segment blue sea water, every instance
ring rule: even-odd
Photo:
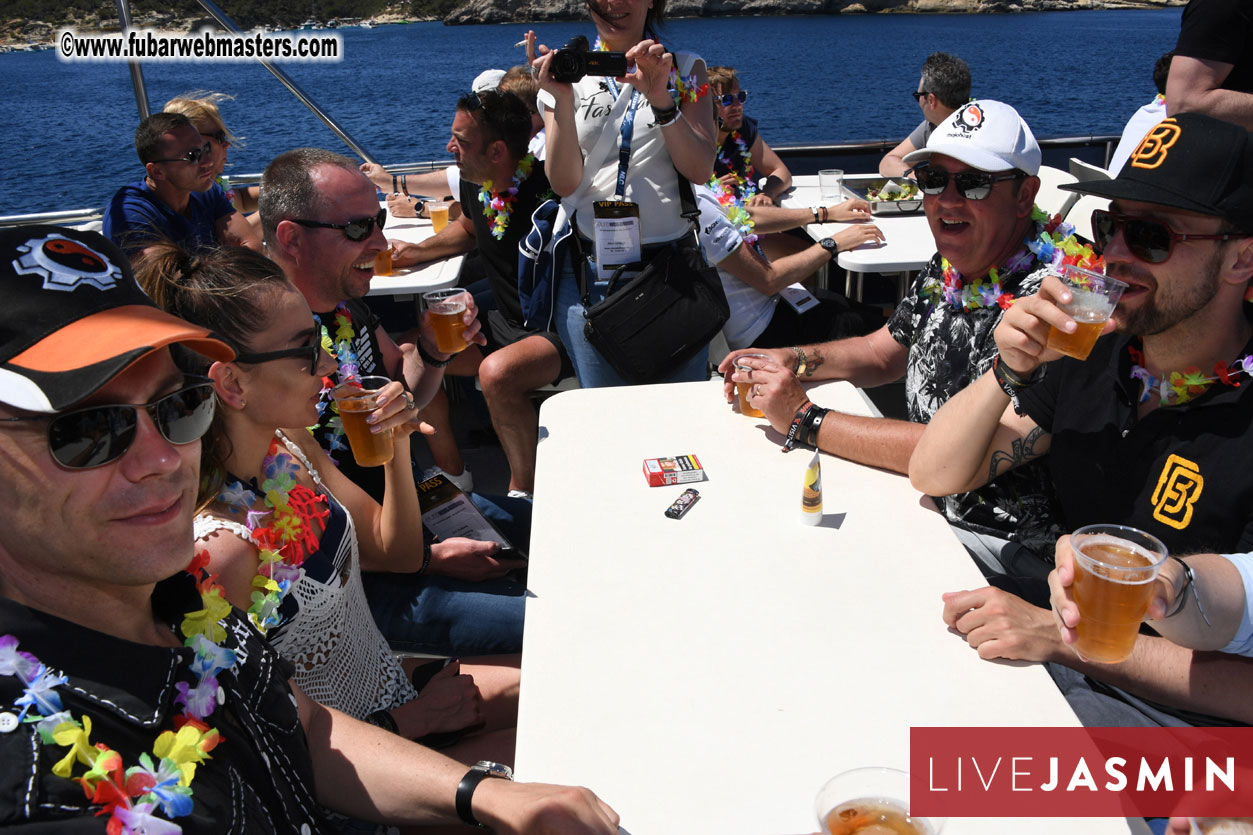
[[[999,15],[890,15],[765,17],[674,20],[663,31],[667,44],[699,53],[711,64],[735,65],[750,96],[745,110],[759,120],[764,137],[773,145],[903,137],[921,116],[910,92],[916,88],[921,63],[932,50],[961,55],[971,65],[975,95],[1013,103],[1039,136],[1120,133],[1127,117],[1154,95],[1150,72],[1155,59],[1175,45],[1181,9],[1100,10]],[[64,63],[48,52],[0,54],[0,160],[0,214],[101,206],[119,186],[142,174],[133,149],[133,130],[139,120],[125,63]],[[419,23],[342,31],[345,57],[338,63],[286,63],[283,68],[369,151],[385,163],[444,158],[454,102],[481,69],[521,63],[523,51],[513,47],[528,27],[520,24],[458,27]],[[229,127],[246,141],[230,151],[231,172],[259,172],[276,153],[305,144],[348,152],[343,143],[256,63],[148,63],[144,68],[151,108],[190,90],[216,90],[236,96],[222,108]],[[558,46],[575,34],[592,32],[589,22],[536,25],[541,43]]]

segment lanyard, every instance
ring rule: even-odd
[[[631,98],[619,132],[621,137],[619,156],[619,167],[615,197],[618,201],[624,198],[627,173],[630,157],[634,121],[640,97],[639,91],[633,89]],[[615,102],[619,94],[618,84],[612,79],[608,79]]]

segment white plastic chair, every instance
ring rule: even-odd
[[[1069,163],[1069,169],[1071,174],[1076,177],[1077,182],[1087,182],[1113,179],[1110,173],[1107,169],[1086,162],[1077,158],[1070,158]]]
[[[1076,194],[1061,190],[1058,186],[1078,182],[1077,177],[1063,170],[1042,165],[1038,173],[1041,185],[1035,201],[1038,206],[1051,216],[1060,213],[1064,216],[1078,198]]]

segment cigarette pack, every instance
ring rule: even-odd
[[[684,455],[675,457],[646,459],[643,463],[643,471],[650,486],[660,486],[696,482],[705,480],[705,473],[696,455]]]

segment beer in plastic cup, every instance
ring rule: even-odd
[[[432,201],[427,203],[427,207],[432,224],[433,231],[437,234],[443,230],[447,225],[449,221],[449,213],[450,203],[442,201]]]
[[[1119,663],[1130,655],[1149,604],[1154,580],[1169,554],[1164,544],[1154,536],[1127,526],[1100,524],[1081,527],[1072,534],[1071,544],[1075,554],[1073,594],[1079,613],[1075,651],[1087,660],[1104,663]]]
[[[764,413],[750,405],[748,401],[748,394],[753,384],[744,382],[736,382],[739,410],[742,415],[758,418],[764,417]],[[763,354],[745,354],[736,358],[734,365],[735,369],[742,372],[746,372],[754,370],[748,365],[742,363],[743,359],[751,358],[768,361],[773,361],[770,356]]]
[[[820,196],[823,201],[843,199],[843,191],[842,184],[844,173],[842,169],[823,169],[818,172]]]
[[[1077,324],[1076,332],[1069,334],[1054,327],[1050,328],[1047,340],[1047,347],[1079,360],[1086,360],[1106,322],[1114,310],[1127,284],[1111,277],[1072,265],[1068,264],[1053,270],[1072,293],[1072,302],[1060,306]]]
[[[905,771],[882,767],[869,767],[856,769],[839,774],[826,783],[818,794],[815,803],[815,813],[824,835],[852,835],[856,833],[904,835],[939,835],[945,819],[913,817],[908,813],[909,777]]]
[[[376,397],[379,390],[391,382],[387,377],[367,376],[342,383],[333,390],[332,396],[336,403],[342,426],[347,437],[356,463],[363,467],[379,466],[392,460],[394,449],[391,430],[377,433],[371,432],[371,426],[365,420],[377,407]]]
[[[438,351],[442,353],[453,354],[464,350],[468,345],[463,336],[466,326],[463,319],[467,306],[468,293],[464,290],[455,288],[428,292],[423,297],[428,309]]]
[[[378,253],[376,256],[374,264],[374,271],[375,275],[384,276],[388,276],[392,274],[393,270],[393,262],[394,248],[389,245],[387,249]]]

